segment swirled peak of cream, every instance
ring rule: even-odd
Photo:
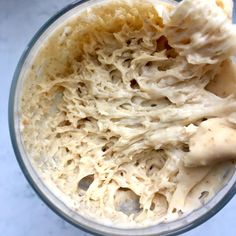
[[[77,15],[72,16],[63,23],[44,40],[26,75],[21,102],[21,129],[24,145],[29,157],[42,179],[63,202],[77,212],[101,222],[118,226],[140,226],[149,225],[178,218],[205,204],[229,179],[234,169],[233,160],[236,154],[232,149],[235,143],[236,127],[235,66],[231,59],[236,51],[236,40],[235,27],[231,21],[230,1],[185,0],[173,6],[159,1],[124,1],[106,1],[92,7]]]

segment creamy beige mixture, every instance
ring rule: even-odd
[[[41,177],[61,198],[69,207],[84,215],[92,217],[106,223],[111,222],[117,226],[130,225],[144,226],[179,217],[197,208],[213,197],[228,179],[234,168],[233,160],[236,155],[236,103],[235,90],[236,70],[231,58],[236,52],[236,31],[231,22],[232,12],[232,1],[198,0],[185,0],[176,6],[154,1],[117,1],[103,3],[89,9],[79,15],[71,17],[49,36],[32,62],[31,70],[27,73],[22,97],[21,110],[22,138],[27,151]]]

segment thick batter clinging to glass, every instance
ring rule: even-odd
[[[68,206],[82,214],[95,218],[105,223],[111,222],[119,226],[126,225],[148,225],[177,218],[199,207],[213,197],[228,179],[234,168],[236,133],[236,70],[231,58],[236,52],[236,31],[232,21],[232,1],[200,0],[185,0],[178,4],[172,5],[158,1],[128,1],[116,0],[99,4],[78,15],[73,16],[60,25],[45,41],[34,59],[30,70],[26,75],[21,104],[21,122],[23,141],[29,156],[38,172],[45,182]]]

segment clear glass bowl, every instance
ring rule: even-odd
[[[18,110],[19,106],[19,102],[23,84],[23,76],[29,67],[31,61],[42,43],[58,25],[72,15],[76,14],[93,5],[105,2],[110,0],[93,0],[89,1],[84,0],[78,1],[67,6],[46,22],[39,30],[32,39],[21,57],[16,69],[12,83],[9,100],[9,125],[11,138],[15,154],[22,170],[27,179],[35,191],[48,206],[61,217],[70,223],[88,232],[99,235],[115,235],[132,236],[163,235],[177,235],[187,231],[201,224],[206,221],[214,215],[226,205],[236,192],[236,171],[224,187],[218,192],[214,198],[201,208],[194,211],[188,215],[175,221],[167,223],[163,223],[156,225],[143,228],[119,228],[110,226],[106,226],[89,219],[73,211],[64,204],[61,200],[56,197],[50,189],[46,186],[33,167],[26,153],[21,137],[19,123],[19,114]],[[176,2],[169,0],[161,0],[169,3],[176,4]]]

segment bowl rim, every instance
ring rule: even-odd
[[[21,155],[21,153],[17,143],[17,134],[15,126],[14,116],[15,110],[15,99],[17,84],[22,68],[22,66],[26,60],[31,50],[38,40],[49,27],[57,20],[66,13],[78,6],[82,4],[91,1],[89,0],[77,0],[74,2],[70,3],[64,7],[47,20],[39,29],[34,35],[27,45],[20,58],[17,64],[13,77],[10,90],[8,104],[8,123],[11,141],[16,158],[19,165],[24,175],[28,182],[42,201],[55,213],[63,219],[81,230],[85,231],[94,235],[107,235],[106,232],[92,228],[87,225],[84,225],[77,221],[73,219],[54,204],[43,192],[37,184],[32,177],[25,164]],[[233,185],[220,201],[209,211],[205,213],[198,218],[193,222],[191,222],[185,225],[162,234],[167,236],[178,235],[186,232],[200,225],[208,220],[216,214],[233,198],[236,193],[236,181]],[[116,228],[121,232],[126,233],[125,231],[130,229]],[[93,221],[94,225],[102,225]],[[109,226],[104,225],[102,226],[108,229]],[[161,235],[159,234],[151,233],[150,235]],[[124,233],[119,235],[125,235]],[[53,192],[50,193],[53,195]]]

